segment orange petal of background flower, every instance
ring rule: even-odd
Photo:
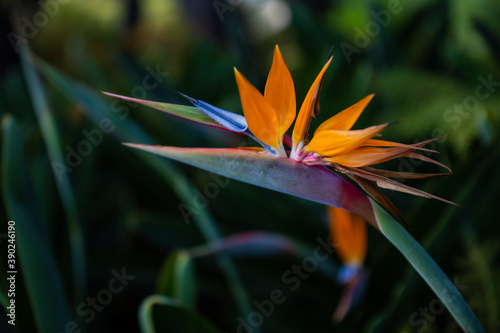
[[[309,127],[311,118],[314,114],[314,108],[316,104],[317,99],[319,96],[319,92],[321,85],[322,80],[325,73],[332,60],[331,56],[316,78],[309,90],[303,102],[296,121],[292,135],[293,143],[294,146],[303,141],[306,135],[306,133]]]
[[[276,44],[272,66],[269,73],[265,88],[264,97],[273,108],[276,114],[278,121],[278,135],[280,141],[292,123],[295,118],[296,112],[296,99],[293,81],[291,75],[282,55],[277,45]]]
[[[380,125],[368,127],[368,128],[360,130],[352,130],[348,131],[344,130],[328,130],[317,132],[315,134],[311,141],[306,148],[306,151],[313,152],[326,157],[339,155],[347,153],[361,146],[369,139],[377,134],[390,124],[388,123]]]
[[[367,96],[355,104],[333,116],[324,122],[317,128],[316,132],[327,130],[350,130],[361,114],[365,108],[369,103],[374,96],[373,94]]]
[[[367,243],[366,224],[363,219],[343,209],[327,206],[328,212],[332,243],[338,255],[344,264],[351,263],[355,263],[362,264],[365,260],[367,248]]]
[[[253,135],[266,144],[274,148],[279,146],[278,123],[278,118],[273,108],[256,88],[235,68],[234,70],[235,76],[239,91],[243,111],[249,128]]]

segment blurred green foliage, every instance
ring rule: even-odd
[[[206,331],[237,332],[251,311],[258,311],[251,332],[454,332],[458,329],[452,318],[436,303],[434,295],[394,248],[370,229],[367,267],[372,271],[364,297],[341,324],[332,324],[331,317],[342,290],[334,281],[338,260],[334,255],[302,279],[293,271],[328,234],[323,206],[233,181],[220,185],[209,173],[134,151],[121,145],[124,141],[179,146],[230,147],[248,143],[242,137],[184,121],[147,108],[115,100],[99,93],[105,91],[152,100],[186,104],[176,90],[231,111],[241,112],[232,66],[236,66],[256,86],[263,89],[275,44],[279,44],[293,76],[299,104],[334,44],[334,61],[326,76],[321,99],[322,113],[312,127],[372,92],[377,94],[357,124],[358,128],[399,119],[404,120],[384,131],[383,138],[401,142],[419,141],[448,133],[433,147],[442,153],[436,158],[453,169],[453,176],[410,183],[419,188],[463,205],[462,209],[402,194],[386,193],[400,209],[418,239],[459,288],[488,333],[500,330],[499,224],[493,208],[498,204],[500,148],[499,125],[500,91],[500,2],[492,0],[362,1],[222,1],[73,1],[15,1],[1,0],[0,81],[1,157],[0,302],[7,307],[7,221],[15,220],[17,234],[16,327],[0,320],[1,332],[108,332],[153,332],[152,328],[182,332]],[[388,167],[402,171],[436,172],[438,167],[397,160]],[[245,246],[226,238],[248,231],[259,231],[280,235],[267,243],[265,234],[250,234]],[[258,307],[270,300],[275,289],[284,292],[269,317]],[[198,207],[188,219],[179,208],[181,204]]]

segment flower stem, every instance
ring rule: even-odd
[[[454,285],[441,269],[420,244],[397,222],[383,209],[371,199],[374,208],[374,212],[381,232],[405,257],[429,286],[447,309],[464,332],[471,332],[484,333],[483,328],[470,308],[462,296]]]

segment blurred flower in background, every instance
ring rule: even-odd
[[[344,289],[338,305],[333,315],[333,319],[336,323],[342,321],[350,309],[356,305],[361,299],[368,279],[368,272],[364,265],[367,249],[367,239],[366,222],[359,217],[345,210],[339,208],[328,206],[327,209],[332,244],[336,252],[342,263],[342,265],[337,274],[337,281],[343,285]]]

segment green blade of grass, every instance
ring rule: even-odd
[[[22,272],[29,300],[34,313],[35,322],[40,332],[58,332],[65,328],[66,323],[71,319],[69,309],[51,245],[37,222],[41,214],[37,214],[37,202],[34,202],[33,188],[26,167],[26,161],[23,154],[24,140],[21,129],[17,125],[11,116],[5,116],[2,123],[2,189],[9,218],[15,221],[16,235],[16,245],[19,268]]]
[[[37,59],[37,63],[45,78],[65,96],[76,103],[83,105],[87,116],[97,125],[106,116],[116,128],[111,134],[118,142],[129,141],[137,141],[154,143],[153,139],[135,122],[112,109],[102,96],[82,85],[73,81],[62,73],[44,62]],[[163,180],[167,185],[173,189],[182,202],[192,202],[193,198],[192,185],[186,177],[172,163],[165,163],[164,159],[143,152],[137,151],[137,156],[150,166]],[[234,264],[226,254],[220,254],[216,260],[227,280],[229,288],[234,298],[241,316],[246,316],[253,310],[248,295],[243,287]],[[221,237],[215,222],[206,208],[193,215],[193,220],[208,242],[214,242]],[[254,333],[258,333],[257,328]]]
[[[484,331],[476,317],[462,296],[454,285],[441,269],[420,244],[410,235],[408,231],[397,222],[384,210],[379,205],[372,201],[378,225],[382,234],[398,249],[421,276],[448,310],[464,332],[479,333]]]
[[[145,333],[168,332],[186,333],[197,332],[215,333],[220,332],[202,317],[190,311],[174,300],[168,297],[161,295],[152,295],[143,300],[139,310],[139,321],[141,332]],[[157,308],[157,315],[155,316],[155,308]]]
[[[194,258],[209,256],[223,252],[227,253],[234,256],[247,256],[251,257],[256,256],[267,256],[270,254],[283,254],[298,255],[305,254],[298,251],[303,250],[303,245],[296,242],[281,234],[261,231],[250,231],[235,234],[222,238],[215,243],[199,245],[188,250],[189,254]]]
[[[66,217],[71,256],[72,274],[74,298],[74,302],[78,303],[84,298],[86,281],[86,263],[84,245],[84,240],[82,228],[78,213],[73,190],[67,173],[58,173],[53,169],[55,181]],[[63,147],[59,138],[58,131],[55,120],[46,97],[43,85],[34,67],[33,58],[24,43],[20,49],[21,65],[25,80],[31,99],[32,104],[47,148],[48,157],[52,164],[57,163],[64,166]]]
[[[249,231],[231,235],[220,239],[219,241],[213,243],[200,245],[190,248],[188,251],[192,259],[202,260],[207,257],[217,255],[222,252],[228,254],[231,258],[236,257],[250,258],[259,257],[268,257],[273,255],[292,256],[302,260],[307,258],[314,257],[316,249],[307,244],[303,243],[296,239],[291,238],[282,234],[262,231]],[[327,276],[335,277],[338,268],[334,261],[325,261],[323,264],[318,266],[317,271]]]
[[[193,264],[189,253],[185,250],[180,249],[172,251],[165,261],[158,278],[157,287],[157,291],[163,295],[171,297],[190,310],[194,310],[195,304],[196,288],[195,273]]]

